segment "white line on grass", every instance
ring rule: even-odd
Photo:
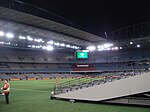
[[[45,91],[37,90],[25,89],[16,88],[12,88],[10,89],[15,90],[26,91],[39,92],[51,92],[49,91]]]

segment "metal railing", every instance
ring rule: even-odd
[[[66,93],[64,92],[72,91],[76,90],[81,89],[84,87],[88,87],[92,85],[92,83],[96,80],[101,80],[98,78],[75,78],[77,79],[73,79],[73,80],[58,84],[55,88],[55,94]]]
[[[114,72],[114,75],[108,76],[104,76],[100,78],[96,77],[98,78],[77,78],[70,81],[64,82],[59,84],[54,87],[54,95],[65,93],[69,92],[70,91],[77,91],[75,90],[86,88],[91,87],[95,85],[106,84],[104,83],[112,82],[116,80],[124,79],[129,77],[133,77],[134,76],[143,74],[147,72],[149,72],[149,70],[143,70],[145,71],[135,72],[131,72],[123,74],[117,74],[116,76]]]

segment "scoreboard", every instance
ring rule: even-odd
[[[88,59],[89,57],[89,50],[77,50],[76,53],[76,58],[79,59]]]

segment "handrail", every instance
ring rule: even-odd
[[[95,84],[94,82],[95,80],[98,84],[95,85],[102,84],[109,82],[113,82],[113,81],[122,79],[130,77],[137,75],[140,75],[147,72],[150,72],[150,70],[143,70],[145,71],[135,72],[129,72],[126,74],[121,74],[123,73],[119,74],[116,74],[116,76],[114,72],[114,75],[109,76],[105,76],[105,77],[100,79],[95,77],[96,78],[81,78],[73,79],[73,80],[61,83],[54,87],[54,93],[55,95],[63,93],[70,91],[74,90],[72,89],[79,90],[77,89],[82,89],[83,84],[85,88],[86,87],[89,87],[94,85]],[[65,92],[63,91],[64,89],[65,91]]]

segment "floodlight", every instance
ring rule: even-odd
[[[42,49],[46,49],[48,47],[44,46],[43,45]]]
[[[52,50],[55,49],[51,46],[49,45],[45,48],[48,50]]]
[[[94,46],[90,46],[86,48],[91,51],[97,50],[96,49],[96,47]]]
[[[32,44],[32,48],[35,48],[37,46],[33,45]]]
[[[76,46],[72,46],[70,47],[74,49],[75,47]]]
[[[22,40],[26,39],[26,37],[20,36],[19,35],[19,39],[24,39]]]
[[[32,45],[28,45],[28,47],[32,47]]]
[[[106,48],[106,50],[112,50],[110,48]]]
[[[100,46],[98,46],[98,51],[102,51],[105,50],[104,46],[102,45]]]
[[[65,46],[69,48],[71,46],[69,44]]]
[[[75,45],[75,49],[78,49],[77,45],[76,47]]]
[[[105,44],[103,45],[105,49],[106,48],[107,48],[111,46],[110,44]]]
[[[138,49],[140,46],[141,45],[137,45]]]
[[[133,43],[134,42],[130,42],[131,46]]]
[[[4,43],[7,45],[8,45],[12,44],[9,42]]]
[[[111,46],[113,46],[112,42],[110,45]]]
[[[118,47],[114,47],[114,50],[118,50]]]
[[[51,41],[48,41],[47,44],[53,44],[55,42]]]
[[[6,33],[6,37],[9,38],[14,38],[14,35],[11,33]]]
[[[34,39],[34,41],[38,42],[42,42],[44,40],[40,39]]]
[[[122,47],[119,48],[122,49]]]
[[[27,40],[32,41],[34,41],[32,40],[34,39],[29,36],[27,36]]]
[[[60,46],[64,47],[66,45],[63,43],[61,43]]]
[[[5,35],[3,31],[0,31],[0,36],[4,36]]]
[[[57,43],[54,44],[57,46],[61,45],[57,42]]]
[[[3,40],[1,43],[0,41],[0,44],[4,44]]]
[[[97,48],[101,48],[100,44],[99,46],[98,44]]]
[[[35,46],[35,48],[40,48],[40,46]]]

